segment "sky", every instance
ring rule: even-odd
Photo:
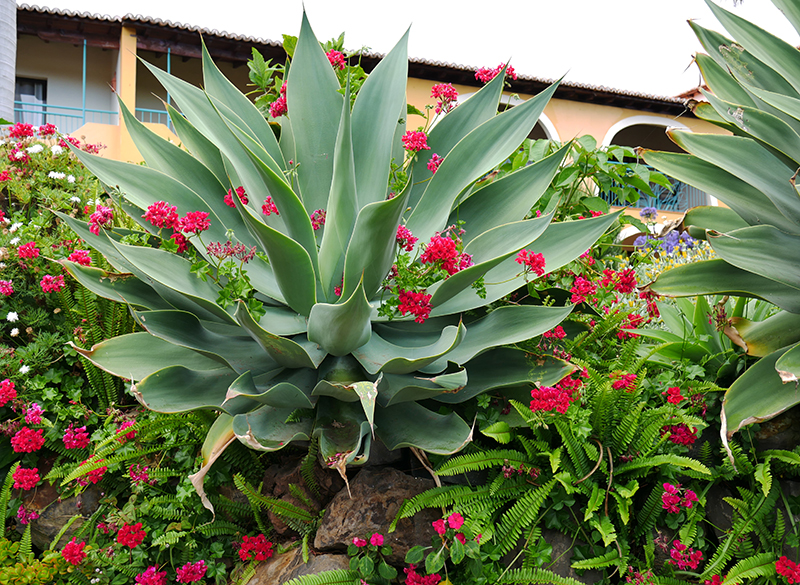
[[[724,32],[702,0],[505,0],[501,2],[408,0],[226,0],[222,3],[181,0],[28,0],[29,4],[115,16],[134,14],[271,40],[280,40],[282,34],[298,34],[304,4],[316,36],[323,41],[345,32],[345,47],[352,50],[365,46],[379,53],[387,53],[410,25],[409,56],[469,66],[494,66],[509,59],[517,73],[548,79],[564,76],[566,81],[663,96],[672,96],[697,86],[701,80],[691,56],[701,49],[686,21],[692,18],[704,27]],[[800,38],[770,0],[714,0],[718,4],[797,46]]]

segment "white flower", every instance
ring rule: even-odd
[[[22,374],[26,374],[30,371],[30,367],[26,365],[22,365],[19,370],[19,373]]]
[[[49,178],[56,179],[64,179],[66,176],[66,174],[62,172],[52,171],[50,171],[48,175]]]
[[[54,156],[58,156],[58,155],[62,154],[64,149],[60,146],[58,145],[55,145],[51,146],[51,151]]]
[[[80,197],[76,196],[74,196],[70,198],[70,202],[76,203],[80,205],[81,201]]]
[[[19,237],[15,237],[10,240],[10,245],[16,245],[19,243],[20,239]]]
[[[0,270],[5,269],[6,267],[6,263],[2,262],[0,262]]]
[[[11,322],[15,322],[18,321],[18,313],[16,312],[10,311],[12,312],[8,312],[7,319],[7,321]]]
[[[15,337],[19,335],[19,329],[17,328],[13,328],[10,333],[11,338],[12,337]]]
[[[71,184],[74,183],[75,183],[75,177],[72,175],[68,175],[67,178],[67,182]]]
[[[24,152],[20,150],[16,150],[11,152],[10,157],[16,160],[24,160],[25,156],[26,156]]]
[[[23,225],[21,222],[17,222],[13,224],[12,225],[10,229],[9,227],[9,232],[12,233],[13,233]]]
[[[39,144],[34,144],[26,149],[28,153],[34,154],[42,152],[44,148],[43,145]]]

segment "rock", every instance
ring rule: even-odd
[[[41,550],[47,550],[55,537],[69,520],[78,513],[83,517],[75,521],[58,542],[55,548],[59,549],[70,540],[73,532],[83,524],[84,520],[93,514],[99,506],[100,492],[96,486],[89,486],[84,492],[77,496],[61,500],[54,486],[46,483],[24,498],[23,502],[26,507],[39,513],[41,517],[31,522],[31,538],[33,545]],[[18,525],[18,530],[24,530],[24,526]]]
[[[706,515],[718,539],[723,538],[727,532],[732,526],[733,508],[722,499],[726,497],[733,497],[734,495],[728,488],[723,485],[715,485],[710,488],[706,496]]]
[[[349,566],[349,559],[346,555],[338,554],[331,554],[311,555],[307,564],[303,562],[301,547],[297,547],[285,553],[277,555],[265,562],[259,564],[256,569],[255,575],[249,580],[248,585],[280,585],[300,576],[320,573],[324,571],[337,570],[347,570]]]
[[[367,467],[371,467],[395,464],[403,460],[404,454],[402,449],[389,450],[381,441],[375,440],[371,444],[369,458],[365,465]]]
[[[320,493],[319,497],[307,487],[301,473],[302,460],[292,460],[279,465],[272,465],[266,470],[264,482],[264,493],[270,496],[303,508],[308,508],[305,504],[292,495],[289,487],[292,483],[299,488],[312,503],[313,512],[320,512],[330,499],[344,487],[344,483],[340,476],[335,471],[322,469],[315,462],[314,469],[314,475]],[[269,520],[278,535],[285,535],[293,532],[275,513],[268,512]]]
[[[583,575],[578,575],[571,566],[571,559],[572,555],[571,550],[576,544],[584,544],[580,541],[573,542],[573,539],[555,530],[544,528],[542,531],[542,536],[547,543],[553,547],[551,555],[551,563],[543,567],[563,577],[571,578],[584,583],[596,583],[600,581],[602,577],[602,573],[597,570],[584,571]]]
[[[328,505],[314,543],[316,549],[322,551],[344,551],[354,537],[367,538],[377,532],[385,536],[385,544],[392,546],[393,553],[386,561],[396,565],[402,565],[406,553],[412,546],[429,544],[434,533],[430,523],[439,518],[439,512],[435,510],[424,510],[413,517],[401,520],[392,534],[387,531],[403,501],[436,486],[432,480],[411,477],[393,468],[378,469],[364,468],[350,481],[351,499],[346,488],[340,491]]]
[[[800,408],[794,407],[770,420],[760,424],[760,429],[754,434],[757,440],[758,450],[762,451],[767,450],[793,450],[800,442]]]

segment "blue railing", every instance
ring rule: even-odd
[[[56,126],[61,133],[70,134],[88,122],[116,125],[118,121],[118,113],[113,111],[76,107],[62,106],[47,104],[34,104],[18,101],[14,101],[14,108],[15,122],[29,123],[38,126],[48,123]]]
[[[168,112],[164,110],[160,110],[143,108],[135,108],[135,115],[138,120],[144,123],[157,123],[166,125],[171,128],[171,125]]]
[[[639,190],[639,200],[634,203],[625,200],[621,200],[612,192],[600,192],[599,196],[613,206],[631,206],[639,208],[652,207],[658,210],[665,211],[683,212],[693,207],[710,204],[710,199],[706,193],[696,188],[672,178],[668,177],[672,186],[672,190],[668,189],[661,185],[651,183],[650,188],[655,196],[651,196]],[[648,166],[649,170],[655,170]]]

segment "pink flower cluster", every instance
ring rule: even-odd
[[[671,404],[678,404],[686,398],[681,395],[681,389],[678,387],[669,387],[667,390],[662,392],[662,395],[667,395],[667,401]]]
[[[616,390],[623,389],[627,392],[631,392],[635,387],[637,376],[636,374],[628,373],[624,373],[620,371],[615,371],[609,374],[609,378],[612,380],[612,388]]]
[[[113,209],[101,205],[97,205],[95,211],[90,216],[90,231],[95,235],[99,235],[101,226],[103,228],[110,227],[111,223],[113,220]]]
[[[222,260],[229,258],[234,257],[245,263],[249,262],[255,255],[256,251],[256,246],[249,248],[240,242],[234,245],[228,240],[224,245],[219,242],[212,242],[207,245],[207,250],[208,254]]]
[[[54,292],[58,292],[62,290],[66,284],[62,275],[51,276],[53,275],[44,275],[40,282],[41,287],[43,292],[47,293]]]
[[[167,571],[158,571],[158,566],[150,566],[143,572],[135,576],[135,581],[136,585],[167,585]]]
[[[523,266],[523,272],[526,274],[533,272],[539,276],[545,275],[545,259],[542,253],[534,253],[526,249],[523,249],[518,252],[515,262]]]
[[[429,316],[432,308],[430,303],[432,295],[425,294],[425,290],[419,292],[409,291],[399,288],[398,293],[399,306],[398,309],[402,315],[409,313],[415,316],[416,323],[424,323]]]
[[[431,93],[431,97],[438,100],[434,111],[438,114],[442,112],[448,113],[454,106],[458,98],[458,91],[449,83],[444,84],[437,84],[432,87]]]
[[[420,262],[424,264],[434,264],[444,270],[450,275],[454,274],[473,265],[472,256],[458,251],[458,245],[462,240],[437,233],[424,248],[424,250],[420,257]],[[451,226],[442,233],[450,231],[454,226]]]
[[[697,569],[703,557],[702,551],[691,549],[676,539],[670,552],[670,559],[667,563],[677,566],[679,570]]]
[[[543,337],[547,339],[555,339],[560,340],[566,338],[566,333],[561,325],[559,325],[554,328],[544,333]]]
[[[17,398],[17,394],[14,382],[7,378],[0,382],[0,406],[3,406],[7,403]]]
[[[146,531],[143,530],[141,521],[131,525],[126,524],[121,527],[117,535],[117,541],[120,545],[134,548],[142,543],[146,535]]]
[[[283,83],[281,88],[279,97],[269,105],[269,111],[272,118],[277,118],[283,115],[286,115],[288,111],[288,107],[286,95],[286,83]]]
[[[156,484],[156,479],[150,479],[148,472],[149,467],[138,464],[134,465],[130,465],[128,470],[132,483],[144,483],[152,485]]]
[[[456,512],[451,513],[446,519],[440,519],[432,522],[432,526],[439,536],[444,540],[447,530],[451,529],[455,531],[459,531],[464,524],[464,519],[462,515]],[[462,532],[455,532],[452,536],[462,544],[466,544],[466,537]]]
[[[88,250],[77,249],[68,256],[68,260],[83,266],[90,266],[92,262],[91,256]]]
[[[316,231],[323,227],[325,223],[326,219],[326,211],[323,209],[316,209],[310,216],[311,223],[314,230]]]
[[[427,169],[431,171],[433,175],[437,172],[440,165],[443,160],[443,157],[440,157],[437,153],[433,153],[427,164]]]
[[[416,565],[411,564],[403,570],[406,575],[405,585],[438,585],[441,581],[441,576],[435,573],[430,575],[425,576],[421,575],[416,572]]]
[[[272,543],[267,540],[265,534],[260,534],[254,537],[244,536],[238,553],[241,560],[246,561],[252,558],[259,561],[265,560],[273,556]]]
[[[24,507],[24,505],[20,505],[17,514],[17,518],[21,525],[26,525],[30,523],[30,522],[39,518],[40,514],[34,510],[29,510]]]
[[[11,439],[11,444],[14,452],[21,453],[29,453],[37,451],[43,447],[45,441],[42,429],[33,430],[26,426],[19,429]]]
[[[580,277],[576,277],[570,290],[572,294],[569,301],[576,304],[586,302],[587,298],[597,293],[597,285],[591,281],[579,276]]]
[[[195,563],[187,563],[177,570],[177,581],[180,583],[192,583],[201,580],[205,575],[207,571],[207,567],[204,560],[200,560]]]
[[[142,217],[156,227],[170,229],[177,229],[177,226],[179,217],[176,206],[172,206],[163,201],[157,201],[149,206]]]
[[[9,130],[9,138],[21,139],[35,136],[34,133],[33,125],[28,123],[15,123]]]
[[[106,466],[102,466],[87,473],[83,476],[76,479],[77,483],[82,486],[86,486],[90,483],[95,484],[99,483],[108,468]],[[88,463],[100,463],[104,461],[104,459],[100,459],[96,461],[84,460],[81,465]]]
[[[325,54],[334,69],[344,70],[346,64],[344,55],[342,52],[335,50],[330,51]]]
[[[675,514],[679,513],[682,507],[689,509],[693,508],[693,503],[698,501],[697,495],[691,490],[681,488],[680,484],[674,485],[667,483],[663,483],[664,492],[662,495],[662,508],[671,514]]]
[[[86,544],[85,542],[78,543],[74,536],[71,541],[66,544],[62,550],[62,557],[69,563],[76,566],[80,564],[86,557],[87,553],[83,550]]]
[[[664,427],[661,432],[662,435],[669,433],[668,440],[674,444],[676,444],[687,446],[691,445],[695,442],[697,438],[696,434],[697,430],[696,428],[691,428],[684,423],[677,425],[669,425]]]
[[[603,277],[600,282],[602,288],[612,288],[618,292],[625,294],[631,293],[635,290],[637,283],[634,269],[630,268],[616,272],[610,269],[603,269]]]
[[[29,242],[20,246],[17,251],[18,258],[23,259],[33,259],[37,258],[40,254],[40,250],[36,246],[35,242]]]
[[[785,556],[781,556],[776,563],[775,567],[778,574],[786,578],[789,584],[793,584],[800,583],[800,565],[790,560]]]
[[[38,473],[38,468],[29,469],[18,467],[13,474],[12,477],[14,481],[13,488],[27,490],[34,488],[41,479]]]
[[[502,63],[493,69],[489,68],[480,68],[475,74],[475,78],[483,83],[487,83],[496,77],[502,70],[506,63]],[[517,77],[513,67],[509,65],[506,71],[506,76],[516,81]]]
[[[75,428],[71,422],[62,438],[65,448],[69,449],[84,448],[88,446],[90,442],[90,438],[85,426]]]
[[[25,422],[29,424],[41,424],[41,416],[44,412],[42,408],[36,403],[32,403],[26,410],[25,418]]]
[[[243,186],[238,186],[235,191],[243,205],[247,205],[249,201],[247,195]],[[230,188],[224,198],[224,201],[227,206],[234,208],[236,207],[233,198],[233,192]]]
[[[400,247],[402,249],[406,251],[411,251],[414,245],[418,240],[405,225],[399,225],[397,229],[396,238],[396,242]]]
[[[179,243],[179,252],[185,250],[185,239],[180,232],[187,234],[197,234],[210,228],[209,213],[201,211],[188,212],[184,217],[178,217],[177,208],[164,201],[157,201],[149,206],[142,217],[156,227],[177,230],[171,237]]]
[[[530,404],[531,411],[536,412],[547,412],[555,410],[559,413],[564,414],[568,409],[570,404],[579,398],[581,388],[584,384],[580,378],[574,378],[570,375],[561,380],[553,387],[536,387],[531,392],[532,400]],[[578,375],[584,377],[589,375],[582,372]]]
[[[14,290],[12,281],[4,280],[0,280],[0,294],[3,294],[5,296],[9,296],[13,294]]]
[[[407,131],[402,138],[403,147],[410,152],[418,152],[422,150],[431,150],[427,143],[427,135],[421,131]]]
[[[271,214],[280,215],[278,210],[271,196],[267,196],[262,206],[262,213],[267,216],[270,216]]]

